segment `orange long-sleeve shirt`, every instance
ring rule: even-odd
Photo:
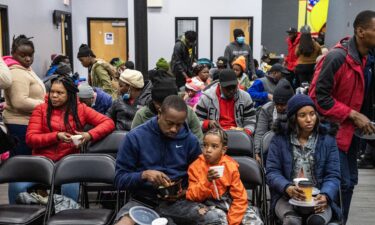
[[[225,154],[217,165],[221,165],[225,166],[224,173],[222,177],[216,180],[216,184],[220,197],[228,190],[229,190],[230,195],[233,200],[227,215],[228,225],[240,225],[248,205],[247,193],[241,181],[237,162]],[[208,170],[211,165],[207,164],[202,154],[189,167],[188,172],[189,180],[189,184],[186,196],[187,200],[201,202],[211,198],[216,199],[216,194],[214,188],[213,183],[208,181],[207,176]]]

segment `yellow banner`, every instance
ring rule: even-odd
[[[325,32],[326,23],[328,14],[329,0],[321,0],[312,7],[310,11],[308,10],[307,9],[309,1],[305,0],[299,0],[298,24],[298,29],[299,29],[306,24],[307,26],[308,24],[311,28],[311,33],[314,33]]]

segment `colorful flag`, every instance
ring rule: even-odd
[[[309,4],[307,5],[307,9],[310,13],[311,11],[315,5],[320,1],[318,0],[308,0]]]

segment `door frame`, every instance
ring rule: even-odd
[[[246,19],[250,20],[250,24],[251,28],[249,32],[249,37],[248,41],[252,51],[253,51],[253,39],[254,41],[253,35],[253,31],[254,17],[250,16],[246,17],[238,17],[232,16],[234,17],[228,16],[230,17],[210,17],[210,58],[212,62],[213,60],[213,24],[214,20],[222,20],[241,19]]]
[[[91,41],[90,37],[91,33],[90,24],[91,21],[109,21],[120,20],[124,20],[126,24],[126,52],[126,59],[123,60],[128,61],[129,55],[129,25],[128,18],[116,17],[104,17],[106,18],[98,17],[87,17],[87,42],[89,47],[91,48]]]
[[[3,56],[11,54],[10,53],[10,48],[9,31],[9,27],[8,10],[8,6],[6,5],[0,4],[1,18],[2,26],[1,24],[2,40],[2,45],[3,53],[2,51]]]
[[[178,21],[181,20],[189,20],[196,21],[196,33],[197,37],[195,49],[194,56],[198,61],[199,57],[198,55],[199,47],[199,17],[175,17],[175,41],[177,41],[178,37]]]
[[[74,72],[73,63],[73,59],[74,61],[73,54],[73,42],[72,23],[72,16],[71,12],[64,11],[58,10],[54,10],[53,13],[53,20],[58,20],[53,22],[57,25],[64,26],[64,39],[61,44],[62,49],[64,45],[65,47],[65,54],[69,59],[71,63],[72,72],[73,70]],[[61,20],[60,22],[61,15],[64,15],[64,25]],[[67,23],[67,27],[65,27],[65,22]],[[64,41],[64,44],[63,45],[63,41]]]

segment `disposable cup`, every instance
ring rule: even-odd
[[[214,166],[210,167],[210,169],[214,170],[218,173],[219,177],[222,177],[223,175],[224,170],[224,166]]]
[[[71,137],[72,140],[74,144],[75,145],[77,146],[82,143],[81,142],[82,135],[74,135],[72,136]]]
[[[152,225],[167,225],[168,224],[168,220],[165,218],[158,218],[152,221]]]
[[[308,181],[308,178],[294,178],[293,181],[296,187],[297,186],[298,187],[299,186],[299,182],[304,181]]]

